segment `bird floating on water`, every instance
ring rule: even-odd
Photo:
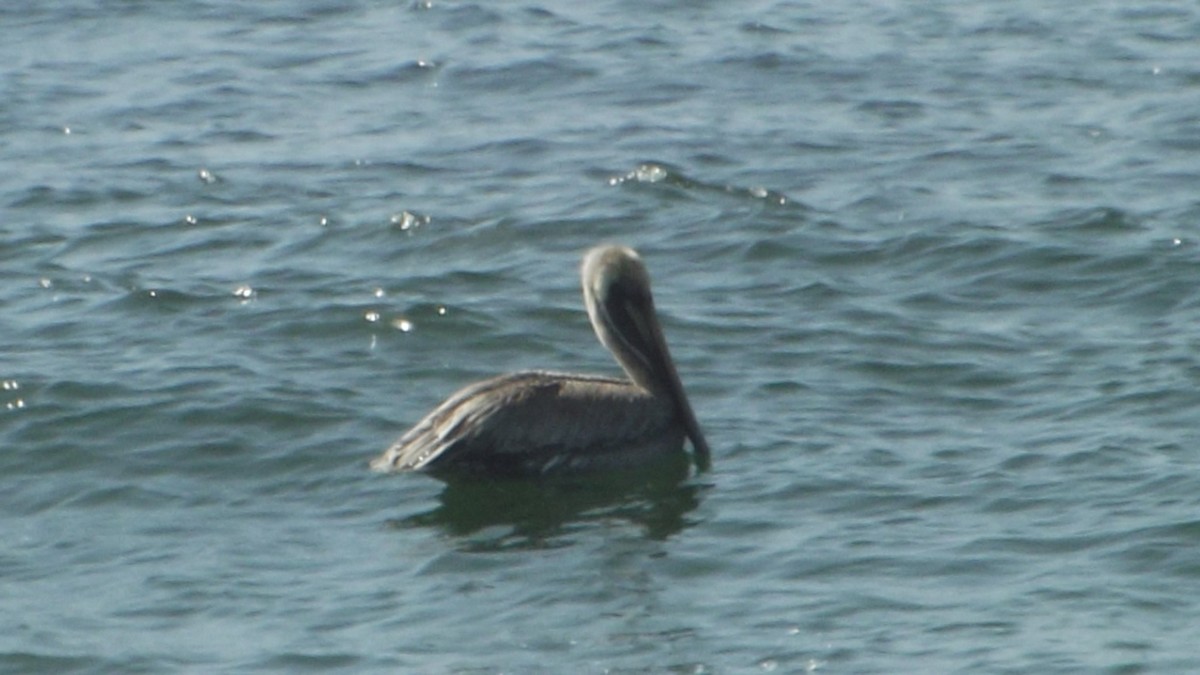
[[[438,475],[516,476],[631,468],[681,451],[685,438],[691,441],[694,461],[701,472],[710,466],[710,452],[671,358],[654,306],[649,276],[639,255],[629,247],[611,245],[592,248],[583,258],[581,276],[585,305],[595,333],[628,375],[628,379],[538,371],[512,373],[469,385],[450,396],[370,464],[372,469],[383,472],[423,471]]]

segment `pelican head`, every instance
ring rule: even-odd
[[[586,308],[593,327],[602,344],[611,352],[633,382],[653,395],[666,397],[672,402],[695,452],[697,464],[703,469],[709,465],[709,449],[686,395],[667,346],[654,306],[649,275],[639,255],[632,248],[616,245],[607,245],[594,248],[585,255],[581,268],[581,278]]]

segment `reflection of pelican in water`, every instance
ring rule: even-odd
[[[386,472],[422,470],[437,474],[534,475],[554,472],[628,468],[679,452],[685,437],[691,441],[697,467],[707,469],[710,453],[672,361],[654,309],[648,273],[636,252],[623,246],[602,246],[590,250],[583,259],[582,278],[585,305],[596,333],[629,376],[629,380],[547,372],[524,372],[504,375],[465,387],[441,404],[370,464],[373,469]]]
[[[568,544],[579,525],[623,523],[638,529],[649,539],[666,540],[695,523],[688,515],[699,506],[703,484],[681,481],[687,475],[689,459],[684,452],[675,452],[665,461],[630,471],[596,472],[556,476],[555,480],[535,481],[447,480],[434,506],[425,511],[386,521],[390,527],[401,529],[433,527],[460,540],[456,546],[472,551],[527,549],[542,549]]]

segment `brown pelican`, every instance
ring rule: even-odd
[[[370,464],[372,469],[385,472],[422,471],[438,474],[526,475],[632,467],[681,451],[685,437],[691,441],[695,461],[700,471],[709,468],[710,452],[671,358],[653,305],[649,276],[637,252],[624,246],[599,246],[583,257],[581,275],[585,304],[595,333],[628,375],[628,379],[537,371],[503,375],[462,388],[431,412]]]

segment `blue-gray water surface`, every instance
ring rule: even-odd
[[[96,672],[1199,672],[1200,663],[1200,6],[1181,2],[658,2],[287,0],[266,3],[25,0],[0,7],[0,672]],[[679,482],[648,476],[448,487],[424,475],[373,475],[366,462],[456,387],[499,372],[535,368],[617,373],[587,324],[577,284],[579,254],[602,240],[629,243],[647,260],[669,343],[714,452],[714,470]]]

